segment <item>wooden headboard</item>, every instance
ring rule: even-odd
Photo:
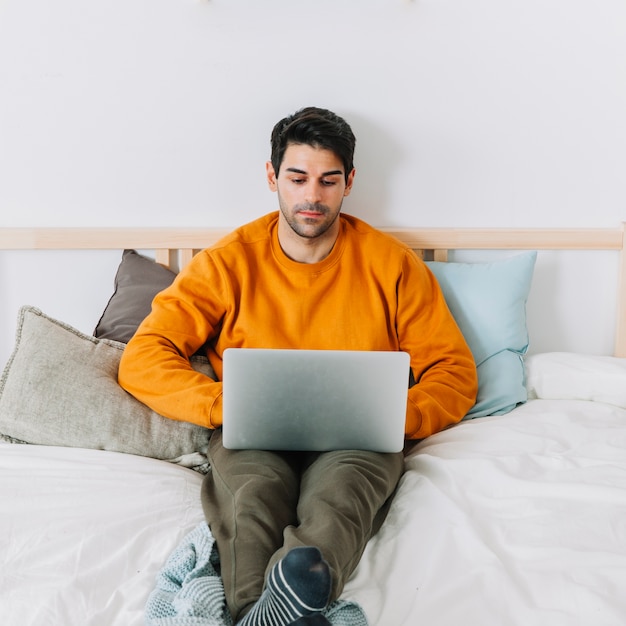
[[[502,228],[495,229],[465,228],[386,228],[382,229],[407,244],[424,258],[445,261],[450,250],[611,250],[620,252],[620,266],[618,290],[618,305],[614,352],[615,356],[626,357],[626,229],[623,223],[620,228],[572,229],[524,229]],[[231,229],[191,228],[0,228],[0,250],[117,250],[129,248],[155,251],[156,261],[175,270],[185,265],[196,251],[211,245],[228,233]]]

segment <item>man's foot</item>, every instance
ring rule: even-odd
[[[288,626],[332,626],[331,622],[323,615],[319,613],[316,613],[306,616],[301,617]]]
[[[331,589],[331,580],[329,567],[316,547],[299,547],[291,549],[286,556],[273,566],[266,582],[266,587],[258,601],[237,626],[287,626],[306,616],[318,614],[326,607]],[[325,622],[299,622],[303,625],[308,624],[314,626],[329,623]]]

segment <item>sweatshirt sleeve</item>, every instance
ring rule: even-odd
[[[406,434],[408,439],[421,439],[460,421],[475,403],[477,390],[477,373],[474,358],[446,303],[442,292],[434,276],[425,264],[408,250],[398,285],[398,303],[397,326],[400,348],[411,355],[411,368],[415,383],[408,391]]]
[[[172,419],[189,422],[212,429],[221,425],[222,383],[193,370],[189,358],[217,333],[224,314],[225,283],[206,251],[195,256],[191,262],[178,276],[172,285],[154,298],[151,312],[128,343],[122,356],[118,377],[120,386],[161,415]]]

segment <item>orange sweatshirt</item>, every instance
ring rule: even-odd
[[[197,254],[171,285],[154,299],[152,310],[128,344],[120,364],[119,382],[125,389],[163,416],[212,428],[222,426],[222,355],[227,347],[368,350],[401,350],[409,353],[415,384],[408,392],[406,438],[423,438],[460,420],[475,402],[477,379],[474,359],[446,304],[437,283],[425,264],[405,245],[353,217],[341,214],[340,234],[329,256],[317,264],[302,264],[291,260],[282,252],[277,235],[278,214],[274,212],[236,230],[214,246]],[[188,358],[201,348],[205,350],[218,378],[217,382],[191,369]]]

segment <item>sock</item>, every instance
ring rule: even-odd
[[[318,613],[325,608],[330,593],[331,581],[328,564],[324,561],[319,550],[314,547],[299,547],[293,549],[271,569],[266,582],[266,587],[258,601],[237,626],[286,626],[305,616]]]
[[[331,622],[323,615],[319,613],[309,615],[299,618],[289,626],[332,626]]]

